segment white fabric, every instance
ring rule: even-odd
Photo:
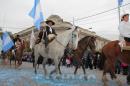
[[[49,34],[48,37],[49,40],[51,40],[56,37],[55,36],[54,34]]]
[[[34,47],[36,38],[35,37],[33,29],[31,34],[30,41],[30,48],[32,49]]]
[[[49,27],[48,23],[47,26],[51,29],[49,29],[52,34],[52,29],[50,25]]]
[[[0,37],[0,53],[1,55],[2,47],[2,39]]]
[[[126,37],[130,38],[130,22],[128,22],[122,21],[119,26],[120,38],[121,39],[123,38],[121,37]]]
[[[125,41],[126,40],[121,40],[119,43],[119,44],[121,48],[126,46]]]
[[[75,30],[72,35],[71,39],[69,43],[70,44],[70,48],[77,49],[78,45],[79,37],[78,32],[77,34],[78,28],[77,31]],[[72,47],[72,45],[73,45],[73,46]]]

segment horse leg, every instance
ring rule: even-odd
[[[32,54],[31,54],[33,65],[33,69],[34,67],[35,62],[34,57],[34,50],[32,50]]]
[[[57,75],[57,77],[55,78],[59,79],[60,77],[60,72],[58,68],[59,59],[58,61],[58,59],[54,59],[55,67],[55,69],[49,74],[53,74],[55,71]]]
[[[78,65],[76,65],[74,73],[76,75],[78,69]]]
[[[127,84],[130,85],[130,63],[128,66],[128,71],[127,80]]]
[[[107,65],[109,65],[107,59],[104,64],[104,68],[103,72],[102,79],[104,85],[102,86],[108,86],[108,82],[107,84],[108,80],[106,76],[107,71],[109,70],[109,66]]]
[[[10,59],[10,69],[11,67],[11,57]]]
[[[20,65],[20,56],[18,55],[17,63],[17,67],[21,66]]]
[[[47,76],[48,76],[47,69],[46,71],[46,66],[47,58],[45,58],[42,63],[44,71],[44,75]]]
[[[87,77],[84,65],[84,63],[81,63],[81,64],[83,71],[84,75],[84,79],[87,80]]]
[[[58,65],[59,73],[61,74],[60,66],[62,61],[64,57],[64,55],[60,60]]]
[[[23,52],[21,52],[20,55],[20,60],[19,65],[22,65],[22,60]]]
[[[35,61],[34,66],[35,70],[35,74],[37,74],[37,63],[39,55],[38,53],[35,53]]]
[[[117,76],[115,74],[115,65],[113,64],[111,64],[111,69],[110,74],[112,79],[115,80],[118,85],[118,86],[122,86],[122,84],[120,80],[119,81],[119,77],[118,79]],[[111,62],[114,63],[116,62]]]
[[[18,62],[17,54],[15,54],[15,70],[17,67],[17,60]]]

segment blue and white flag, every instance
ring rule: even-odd
[[[7,32],[4,32],[2,36],[2,48],[3,52],[7,52],[10,48],[12,48],[13,45],[14,47],[14,43]]]
[[[121,6],[123,2],[123,0],[118,0],[118,6]]]
[[[44,18],[43,17],[42,10],[41,12],[40,0],[35,0],[34,3],[34,5],[32,9],[29,13],[29,17],[30,15],[34,20],[34,24],[38,30],[39,28],[40,30],[40,23],[42,22]]]
[[[0,53],[1,55],[2,47],[2,40],[0,35]]]
[[[34,47],[36,38],[35,37],[33,29],[31,34],[30,41],[30,48],[32,49]]]

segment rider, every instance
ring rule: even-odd
[[[17,48],[15,49],[15,53],[17,53],[17,50],[19,51],[20,49],[22,52],[21,52],[21,55],[22,55],[24,47],[25,49],[24,40],[23,40],[20,38],[20,35],[18,35],[15,37],[15,47]],[[22,64],[22,58],[21,57],[17,57],[17,60],[18,60],[18,66],[20,66]],[[22,49],[22,50],[21,49]]]
[[[38,37],[35,43],[36,44],[40,43],[43,35],[43,28],[45,27],[41,26],[40,29],[40,33],[39,31]]]
[[[17,49],[18,47],[22,41],[20,37],[20,35],[16,35],[15,39],[14,43],[15,41],[15,45]]]
[[[125,41],[130,42],[130,28],[129,15],[130,14],[126,13],[122,15],[121,20],[121,21],[118,28],[119,28],[120,37],[119,41],[120,39],[119,45],[122,47],[126,45],[125,42]]]
[[[55,37],[57,35],[55,31],[52,27],[54,24],[55,26],[55,22],[54,22],[51,20],[47,20],[46,23],[47,24],[44,28],[44,34],[43,38],[45,41],[45,47],[47,47],[48,43],[52,36]]]

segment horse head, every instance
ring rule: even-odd
[[[75,27],[73,33],[72,31],[72,36],[70,41],[72,45],[72,49],[75,49],[73,50],[77,49],[78,45],[79,37],[79,32],[78,27]]]
[[[93,52],[95,52],[96,46],[96,42],[95,44],[96,40],[96,37],[94,36],[87,36],[84,38],[84,42],[85,42],[87,47],[89,47],[89,49]]]

